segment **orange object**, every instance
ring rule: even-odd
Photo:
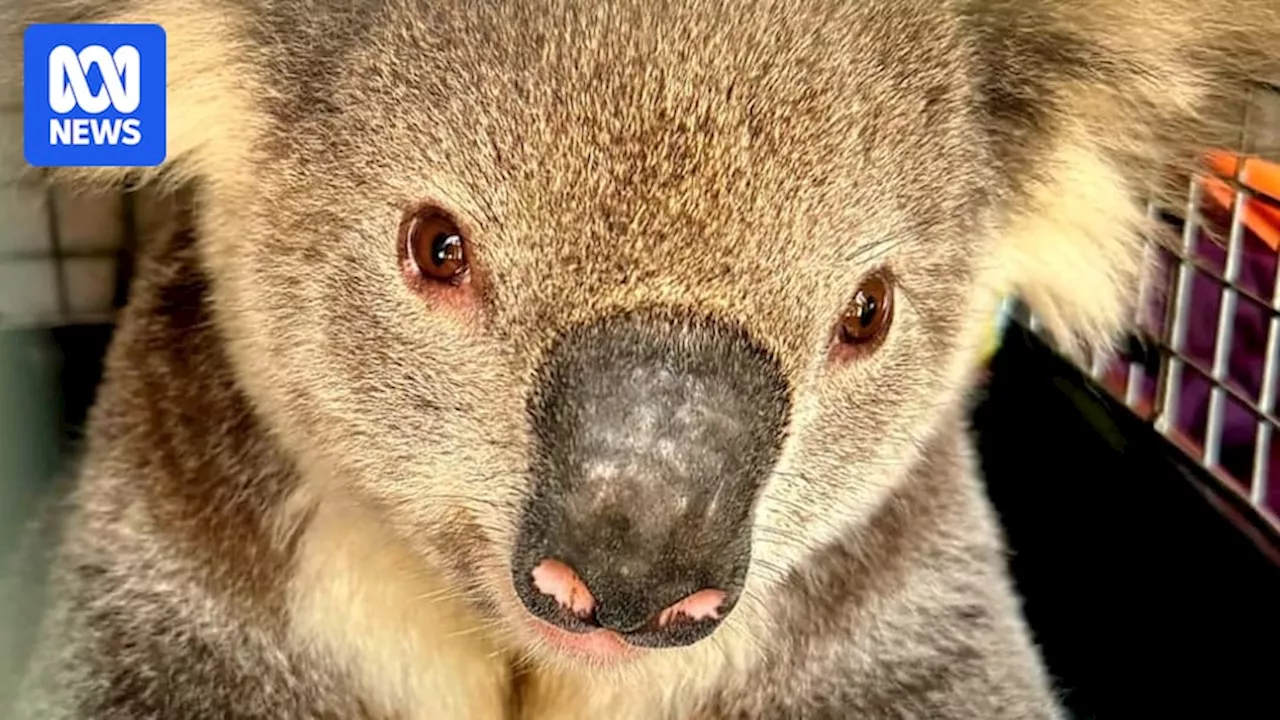
[[[1233,178],[1241,185],[1256,194],[1266,196],[1276,203],[1280,203],[1280,165],[1260,158],[1251,157],[1244,160],[1242,169],[1239,155],[1224,151],[1216,151],[1206,154],[1207,167],[1218,177],[1206,176],[1201,178],[1201,186],[1208,198],[1228,211],[1232,208],[1236,191],[1220,177]],[[1244,202],[1242,222],[1274,251],[1280,252],[1280,209],[1256,198],[1249,198]]]
[[[1257,157],[1250,157],[1245,160],[1244,167],[1239,179],[1242,184],[1256,193],[1260,193],[1280,202],[1280,165]],[[1206,159],[1208,166],[1214,173],[1224,177],[1236,177],[1239,167],[1239,156],[1233,153],[1221,151],[1207,153]]]

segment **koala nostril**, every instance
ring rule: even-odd
[[[726,593],[716,589],[703,589],[692,594],[661,611],[657,620],[658,628],[665,628],[672,622],[680,618],[686,618],[693,621],[704,620],[721,620],[721,609],[726,599]]]
[[[723,620],[731,604],[727,593],[719,589],[705,588],[669,604],[652,602],[663,591],[648,586],[613,595],[603,591],[598,599],[594,617],[598,626],[625,635],[632,644],[647,646],[672,646],[688,644],[705,636]]]
[[[595,608],[595,600],[586,585],[572,568],[557,560],[549,558],[540,562],[532,571],[533,586],[538,592],[554,598],[561,608],[581,618],[588,617]]]

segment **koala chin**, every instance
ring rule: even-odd
[[[54,180],[72,185],[143,185],[172,204],[173,215],[149,234],[109,354],[57,559],[51,605],[22,699],[25,718],[67,718],[526,718],[1061,718],[1060,711],[1006,571],[1002,536],[985,497],[966,432],[965,398],[1000,297],[1016,292],[1030,303],[1067,353],[1107,344],[1124,331],[1147,261],[1146,198],[1161,199],[1205,149],[1234,139],[1232,122],[1253,77],[1276,77],[1280,13],[1274,0],[795,0],[791,2],[688,0],[311,0],[10,0],[3,17],[9,53],[26,22],[160,22],[168,36],[168,156],[159,169],[57,169]]]

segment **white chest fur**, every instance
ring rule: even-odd
[[[339,663],[359,687],[369,708],[397,720],[556,720],[587,717],[646,720],[669,716],[680,717],[698,691],[717,681],[729,667],[750,661],[750,647],[740,628],[726,627],[711,640],[684,650],[655,653],[615,674],[533,665],[519,679],[513,678],[512,661],[517,652],[503,643],[503,631],[476,616],[453,591],[360,508],[323,503],[312,518],[300,544],[291,593],[291,617],[296,640],[315,655]]]

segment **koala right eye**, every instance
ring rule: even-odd
[[[855,294],[838,325],[836,335],[842,356],[861,355],[876,349],[888,331],[893,319],[894,299],[893,295],[894,285],[892,277],[886,271],[880,271],[865,279]]]
[[[467,280],[469,268],[467,243],[463,232],[448,214],[438,209],[427,209],[415,213],[408,217],[404,225],[403,247],[407,264],[414,275],[426,280],[459,285]]]

